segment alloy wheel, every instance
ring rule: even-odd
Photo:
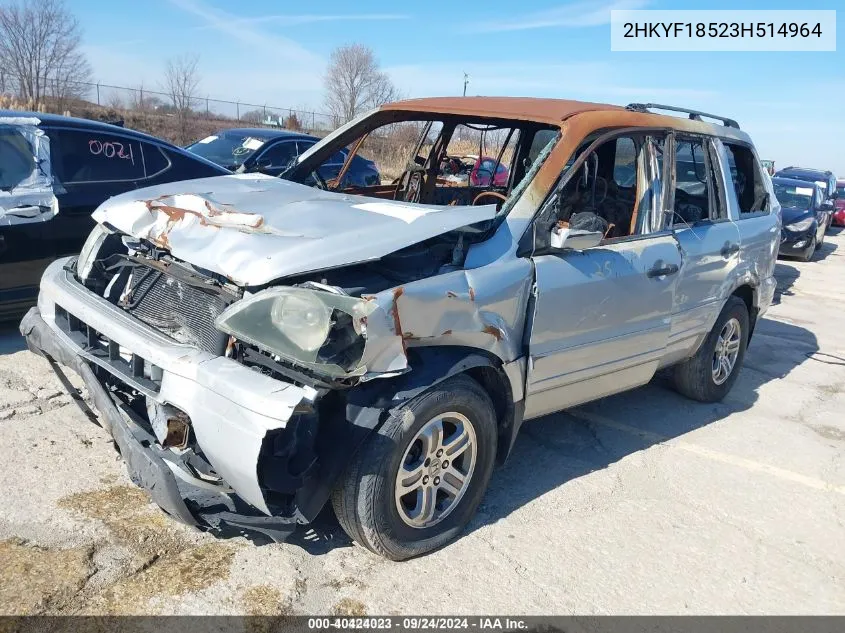
[[[724,325],[717,340],[713,356],[712,375],[715,384],[720,385],[724,383],[730,376],[735,366],[739,352],[741,340],[741,328],[739,322],[736,318],[731,318]]]
[[[476,465],[477,443],[475,430],[470,420],[462,414],[455,412],[447,412],[430,420],[420,428],[406,449],[397,473],[395,485],[395,504],[400,517],[410,527],[422,529],[436,524],[446,518],[459,503],[468,487]]]

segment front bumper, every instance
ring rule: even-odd
[[[215,528],[226,525],[256,529],[276,538],[293,530],[296,518],[271,516],[258,479],[258,462],[263,440],[269,431],[285,427],[298,405],[311,403],[317,394],[313,389],[282,383],[232,361],[171,340],[81,286],[66,268],[69,258],[52,263],[43,276],[38,307],[29,311],[20,326],[31,350],[47,357],[59,373],[58,362],[74,370],[83,378],[104,423],[120,449],[134,482],[147,489],[154,501],[173,516],[189,524]],[[182,463],[178,452],[164,447],[109,395],[96,373],[107,372],[157,402],[183,411],[191,421],[191,430],[206,460],[231,488],[216,487],[194,476]]]
[[[838,209],[833,213],[831,223],[838,226],[845,226],[845,208],[840,208],[842,209]]]
[[[796,256],[804,254],[809,247],[818,229],[817,225],[813,225],[809,230],[799,232],[793,231],[783,228],[781,234],[781,240],[779,248],[779,255]]]

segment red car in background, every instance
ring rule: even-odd
[[[500,163],[497,164],[496,159],[489,157],[480,157],[476,159],[470,174],[470,183],[474,186],[490,186],[492,176],[493,186],[507,186],[509,175],[507,167]]]
[[[837,180],[836,185],[836,190],[837,196],[834,201],[835,209],[832,218],[832,224],[838,226],[845,226],[845,180]]]
[[[492,185],[500,187],[506,187],[509,179],[509,169],[492,157],[470,154],[463,156],[446,156],[441,164],[440,175],[445,181],[457,184],[463,183],[465,187],[467,180],[470,186],[489,186],[492,179]]]

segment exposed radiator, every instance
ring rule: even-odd
[[[227,336],[214,327],[214,320],[227,307],[227,301],[216,293],[204,290],[156,269],[139,266],[132,269],[129,295],[122,300],[120,305],[131,314],[143,322],[177,341],[189,344],[203,350],[218,354],[224,354]]]

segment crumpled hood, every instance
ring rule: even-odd
[[[96,221],[138,238],[147,239],[196,266],[217,272],[242,285],[261,285],[281,277],[374,260],[405,247],[469,224],[492,219],[496,212],[495,204],[478,207],[419,205],[324,191],[266,175],[238,174],[164,184],[118,195],[104,202],[92,215]]]

